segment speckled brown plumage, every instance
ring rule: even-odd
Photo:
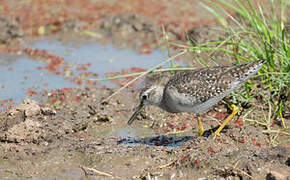
[[[220,66],[209,68],[204,68],[191,71],[187,71],[177,72],[168,82],[165,88],[176,88],[178,92],[193,97],[200,102],[204,102],[213,97],[217,96],[222,93],[231,88],[231,83],[238,81],[244,82],[247,78],[247,74],[249,74],[256,69],[255,68],[264,63],[264,59],[256,62],[231,67],[227,66]]]

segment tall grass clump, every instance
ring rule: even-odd
[[[253,83],[245,83],[245,91],[234,94],[233,97],[239,101],[250,102],[255,96],[261,96],[266,103],[271,105],[271,119],[281,119],[283,128],[286,129],[283,117],[284,113],[289,112],[290,86],[290,57],[289,32],[287,32],[287,22],[286,9],[290,6],[286,0],[275,1],[273,0],[262,0],[256,1],[252,0],[222,0],[210,1],[204,0],[202,5],[217,18],[222,28],[226,35],[223,40],[209,42],[197,45],[190,46],[189,49],[193,51],[220,51],[234,59],[233,63],[238,64],[242,61],[250,62],[260,59],[265,59],[268,61],[258,73],[262,83],[258,86]],[[254,94],[249,92],[256,87],[256,91]]]

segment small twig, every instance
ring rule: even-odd
[[[101,103],[108,101],[108,100],[117,94],[128,86],[134,82],[138,79],[142,77],[151,72],[157,68],[163,65],[164,64],[165,64],[173,59],[186,53],[188,51],[186,50],[185,50],[180,53],[178,53],[178,54],[171,57],[159,64],[145,72],[141,74],[132,80],[130,81],[122,87],[113,93],[113,94],[101,101]]]
[[[158,169],[162,169],[167,167],[171,165],[177,161],[179,159],[175,159],[177,160],[172,161],[169,163],[155,167],[154,167],[149,171],[151,172],[147,172],[147,178],[148,180],[152,179],[150,173],[156,171]],[[139,179],[141,177],[146,177],[146,174],[143,174],[139,175]]]
[[[88,175],[88,174],[86,170],[85,170],[83,166],[80,166],[80,168],[84,171],[86,178]]]
[[[234,166],[231,166],[233,169],[242,173],[252,179],[255,179],[253,177],[246,172],[238,168],[237,167],[238,164],[240,160],[238,160],[235,164]]]
[[[230,166],[237,171],[238,171],[250,178],[254,180],[253,176],[250,175],[246,172],[234,166]],[[236,165],[237,165],[237,164],[236,163]]]
[[[171,165],[177,161],[178,160],[173,160],[175,161],[172,161],[166,164],[158,166],[158,167],[162,169],[163,168],[165,168]]]
[[[147,174],[148,180],[151,180],[151,176],[149,172]]]
[[[163,165],[159,165],[158,168],[162,168],[160,169],[165,168],[179,161],[180,160],[184,159],[182,158],[178,158],[168,163]],[[191,149],[187,149],[186,152],[187,154],[190,150],[191,152]],[[189,155],[184,156],[186,157]]]
[[[259,121],[247,118],[244,118],[244,120],[249,122],[253,122],[260,125],[267,127],[267,123],[259,122]]]
[[[274,146],[278,145],[274,143],[279,141],[276,140],[281,132],[279,130],[275,135],[271,137],[270,135],[271,144]]]
[[[237,166],[240,160],[238,160],[233,167],[235,169]]]
[[[95,174],[111,177],[113,177],[113,175],[103,172],[96,170],[96,169],[83,166],[80,166],[81,169],[85,171],[86,175],[88,174],[87,171],[91,171],[95,173]]]
[[[174,131],[165,133],[164,135],[171,135],[184,133],[188,132],[192,132],[192,130],[182,130],[180,131]]]
[[[266,133],[272,133],[285,134],[290,135],[290,133],[284,131],[278,130],[265,130],[261,132]]]
[[[119,179],[125,179],[117,176],[114,176],[108,173],[97,170],[96,169],[83,166],[80,166],[81,169],[85,172],[85,176],[89,175],[88,174],[87,171],[91,171],[97,175],[100,175],[109,177],[113,177]]]

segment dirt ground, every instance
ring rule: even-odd
[[[235,117],[219,138],[212,139],[211,133],[229,113],[228,107],[221,103],[202,116],[204,126],[207,131],[203,137],[198,136],[197,119],[195,115],[186,113],[178,114],[167,113],[156,107],[148,107],[138,116],[136,121],[130,127],[126,124],[138,102],[139,89],[135,87],[129,87],[106,102],[101,102],[118,89],[103,87],[97,87],[89,82],[87,88],[66,88],[38,93],[30,92],[28,98],[18,105],[13,105],[13,102],[1,100],[1,103],[9,104],[0,115],[0,179],[271,179],[290,179],[290,145],[289,130],[281,133],[278,119],[272,123],[270,128],[260,125],[256,119],[265,118],[261,113],[269,110],[257,97],[255,104],[256,109],[252,111],[253,105],[242,107],[239,116]],[[185,32],[191,29],[195,42],[203,42],[216,37],[208,25],[215,25],[215,21],[210,17],[193,18],[197,14],[186,5],[197,1],[164,1],[159,2],[153,1],[144,1],[144,4],[133,1],[120,2],[116,1],[58,1],[48,1],[47,4],[41,1],[30,1],[19,3],[12,1],[6,1],[0,2],[0,8],[3,14],[0,18],[0,27],[2,31],[0,35],[0,52],[17,53],[19,49],[29,55],[51,57],[44,52],[36,50],[22,49],[22,45],[26,43],[29,38],[40,35],[49,37],[55,35],[61,37],[65,34],[76,34],[85,39],[81,33],[85,32],[91,36],[100,36],[100,43],[112,43],[116,46],[123,48],[130,48],[144,54],[150,53],[155,48],[165,48],[160,40],[163,35],[159,24],[164,24],[172,41],[185,43]],[[56,58],[46,68],[59,74],[57,67],[62,60]],[[178,13],[184,16],[192,16],[192,18],[184,19],[170,13],[175,6],[180,7]],[[286,127],[290,126],[289,116],[285,117]],[[128,80],[115,82],[120,86]],[[25,12],[31,6],[33,7],[30,14]],[[188,65],[193,65],[192,61],[187,61]],[[165,10],[158,14],[160,8]]]

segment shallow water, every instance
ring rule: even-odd
[[[149,54],[140,54],[132,50],[120,50],[111,45],[102,45],[96,42],[92,42],[76,44],[75,41],[64,43],[54,39],[49,40],[39,38],[41,39],[33,39],[34,42],[27,46],[27,48],[41,50],[45,50],[50,54],[64,58],[66,63],[70,64],[71,71],[75,73],[74,69],[77,65],[90,63],[91,64],[86,71],[100,74],[97,78],[103,78],[107,72],[118,72],[124,69],[129,69],[133,67],[137,67],[145,69],[151,68],[156,65],[165,60],[167,56],[161,52],[156,50]],[[6,54],[1,55],[0,66],[0,72],[2,72],[2,76],[0,76],[0,87],[2,87],[0,93],[0,100],[5,99],[12,99],[14,103],[18,104],[23,99],[27,96],[27,91],[32,90],[36,92],[41,92],[42,90],[46,90],[81,87],[86,85],[78,85],[70,81],[66,80],[67,76],[60,76],[48,71],[44,69],[37,68],[48,65],[46,61],[33,59],[23,53],[19,55]],[[93,136],[100,138],[117,138],[121,141],[117,141],[120,145],[133,146],[141,144],[154,145],[162,143],[169,147],[177,146],[182,142],[188,140],[188,137],[160,137],[150,128],[134,127],[122,126],[124,127],[114,126],[110,126],[96,130],[97,129],[88,130]],[[100,82],[99,86],[105,85],[109,87],[116,87],[116,85],[110,81]]]
[[[133,67],[148,69],[155,66],[168,57],[161,52],[156,50],[149,54],[140,54],[135,51],[131,50],[118,49],[112,45],[102,45],[96,42],[88,42],[76,44],[77,41],[69,41],[64,43],[55,39],[48,39],[34,39],[32,43],[25,47],[30,49],[45,50],[48,54],[64,58],[62,66],[69,65],[69,70],[75,77],[79,72],[75,69],[80,65],[90,63],[85,72],[90,72],[99,74],[98,78],[104,78],[108,72],[119,72],[124,69],[129,69]],[[1,55],[0,66],[0,70],[3,74],[0,77],[0,87],[2,87],[0,93],[0,99],[11,99],[17,104],[27,96],[27,91],[31,90],[37,92],[44,90],[49,90],[65,88],[73,88],[87,86],[87,84],[76,85],[77,84],[67,80],[68,76],[64,76],[58,75],[54,72],[49,72],[48,70],[39,68],[47,65],[44,59],[36,59],[28,56],[23,53],[19,55],[7,54]],[[193,137],[188,136],[161,136],[155,133],[153,129],[135,126],[128,126],[122,122],[121,124],[89,128],[86,131],[96,138],[113,139],[120,146],[139,146],[143,144],[151,146],[163,146],[168,148],[177,147]],[[117,87],[117,85],[110,81],[102,81],[98,86],[106,85],[108,87]],[[74,172],[68,172],[70,176]],[[183,63],[179,61],[179,64]]]
[[[105,72],[118,72],[122,69],[128,69],[133,67],[150,68],[163,61],[166,57],[159,51],[153,51],[150,55],[139,54],[132,50],[121,50],[117,49],[111,45],[102,45],[96,42],[94,43],[82,44],[68,43],[64,44],[56,40],[50,40],[40,39],[26,47],[41,50],[45,50],[52,54],[65,59],[65,62],[71,64],[71,69],[75,65],[88,63],[92,64],[87,70],[94,73],[98,73],[100,78],[105,77]],[[11,99],[15,102],[18,102],[27,96],[26,92],[29,89],[39,92],[44,89],[49,90],[54,89],[76,87],[86,86],[84,85],[78,85],[65,79],[66,77],[57,75],[44,70],[39,70],[38,66],[44,66],[48,63],[34,60],[25,55],[19,55],[1,54],[0,69],[1,74],[0,79],[0,85],[1,89],[0,94],[0,100],[5,99]],[[106,85],[110,87],[116,86],[115,84],[108,82],[101,82],[100,85]]]

